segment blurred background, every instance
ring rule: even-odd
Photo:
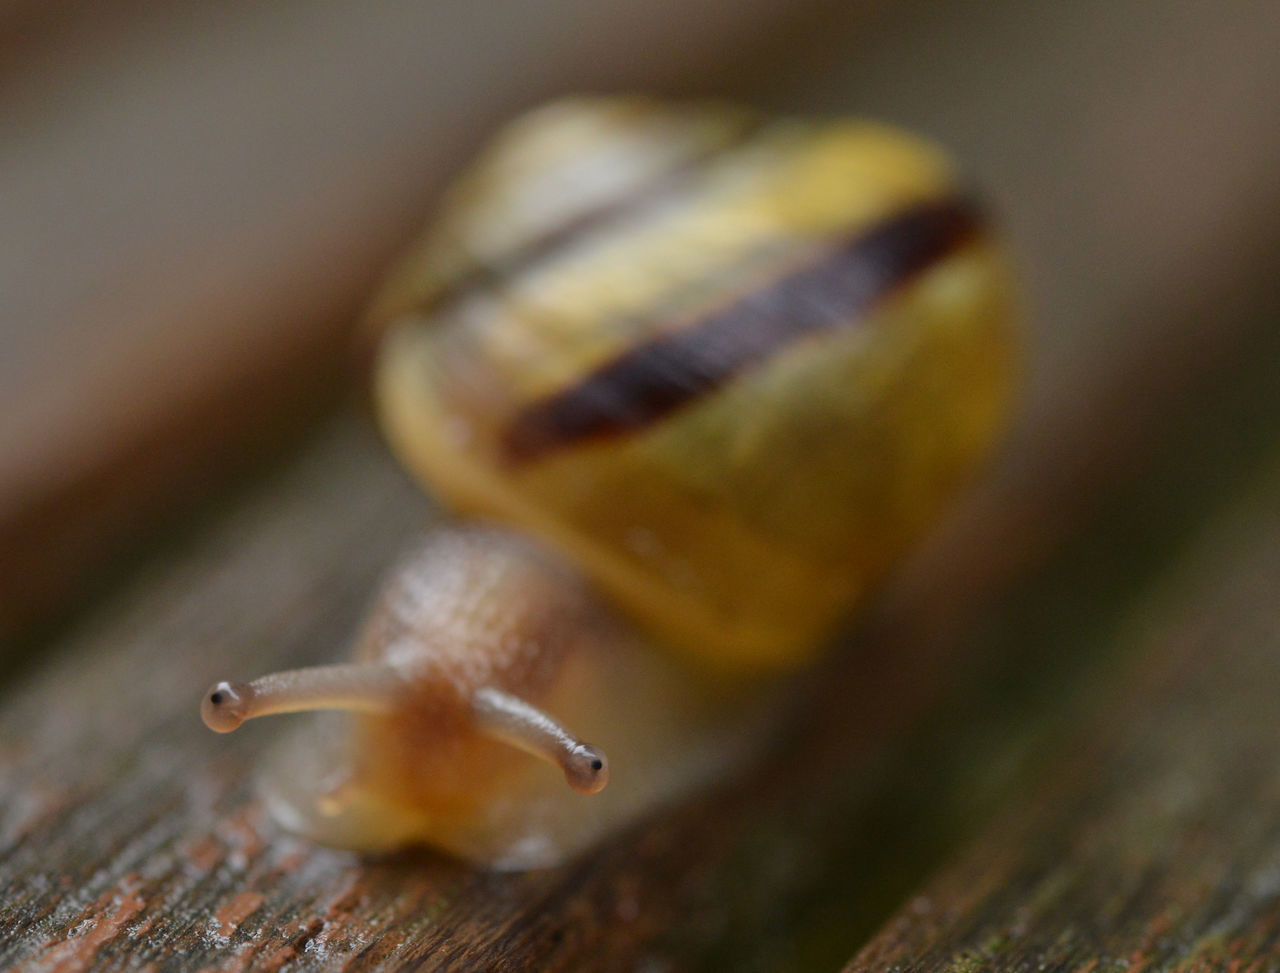
[[[474,943],[502,933],[573,952],[547,929],[596,918],[606,933],[581,948],[674,932],[704,947],[736,938],[738,967],[773,970],[811,938],[822,970],[846,959],[992,809],[1031,793],[1020,767],[1052,780],[1064,764],[1041,748],[1052,722],[1091,730],[1125,714],[1073,706],[1072,687],[1116,681],[1124,624],[1145,622],[1141,587],[1174,563],[1174,548],[1280,448],[1280,5],[1273,0],[595,0],[160,3],[155,0],[0,0],[0,876],[7,913],[41,949],[145,893],[149,913],[111,948],[119,966],[146,962],[141,941],[182,935],[182,955],[221,962],[226,941],[200,933],[208,916],[259,895],[236,947],[284,949],[321,913],[338,950],[463,947],[469,908]],[[213,671],[335,659],[376,572],[426,505],[394,473],[370,426],[324,420],[359,400],[355,321],[388,263],[428,220],[441,187],[502,121],[557,94],[612,91],[730,98],[780,112],[865,115],[911,128],[949,147],[1004,228],[1020,267],[1028,322],[1026,387],[1014,436],[987,479],[887,595],[881,619],[808,701],[803,728],[736,791],[656,815],[642,834],[601,848],[597,867],[522,876],[502,885],[418,859],[354,863],[270,833],[246,787],[257,740],[209,741],[188,697]],[[1230,716],[1255,680],[1238,662],[1207,708]],[[1258,733],[1236,749],[1269,758],[1271,696],[1240,718]],[[618,922],[614,883],[635,889],[633,922]],[[1188,733],[1218,767],[1216,731]],[[939,666],[959,643],[981,661]],[[534,901],[544,926],[517,921]]]
[[[1006,225],[1023,268],[1032,329],[1027,428],[1046,438],[1073,414],[1134,429],[1162,410],[1185,374],[1238,352],[1272,286],[1280,207],[1280,6],[1272,0],[1071,0],[832,2],[825,0],[604,0],[594,3],[309,2],[173,4],[133,0],[8,0],[0,5],[0,546],[0,637],[11,637],[66,605],[167,517],[171,522],[338,401],[349,378],[351,322],[389,259],[425,221],[441,184],[497,124],[526,107],[564,92],[627,90],[727,96],[782,111],[866,114],[914,128],[950,146]],[[1125,463],[1120,434],[1109,451],[1081,462]]]

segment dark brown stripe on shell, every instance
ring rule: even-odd
[[[621,220],[652,205],[681,190],[694,175],[715,159],[750,143],[769,124],[766,118],[745,118],[739,127],[726,133],[719,139],[698,147],[688,155],[630,189],[626,194],[602,203],[559,225],[495,262],[475,264],[447,284],[431,303],[430,312],[434,314],[479,292],[499,288],[503,282],[515,278],[587,232]]]
[[[596,369],[576,384],[526,406],[507,427],[501,442],[504,458],[513,465],[528,462],[575,443],[643,429],[761,363],[799,338],[850,326],[886,296],[966,243],[981,227],[977,213],[968,201],[954,197],[916,203],[801,269],[710,313],[689,327],[643,343]]]

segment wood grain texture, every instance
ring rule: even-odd
[[[1216,522],[1174,565],[1154,592],[1133,607],[1117,639],[1143,658],[1135,676],[1108,698],[1094,722],[1095,731],[1070,740],[1045,785],[1004,815],[948,869],[924,886],[848,966],[849,973],[880,971],[1067,970],[1100,973],[1141,970],[1195,971],[1276,969],[1280,964],[1280,739],[1276,731],[1276,702],[1280,695],[1280,463],[1275,463],[1247,498]]]
[[[281,727],[253,724],[229,739],[207,734],[196,716],[199,693],[215,677],[340,658],[376,576],[411,531],[435,515],[362,424],[344,419],[92,613],[0,697],[0,960],[25,970],[397,968],[408,962],[438,969],[829,969],[841,963],[956,839],[1011,794],[1047,738],[1077,714],[1082,687],[1108,682],[1123,648],[1108,633],[1169,550],[1163,539],[1229,483],[1241,415],[1280,415],[1270,371],[1275,337],[1266,331],[1228,373],[1232,387],[1253,392],[1216,409],[1198,409],[1197,397],[1223,389],[1224,375],[1184,370],[1127,383],[1107,411],[1163,401],[1168,425],[1098,428],[1087,410],[1072,435],[1023,438],[991,485],[905,578],[855,644],[831,657],[783,734],[746,772],[655,814],[564,868],[515,875],[481,873],[424,852],[368,859],[315,847],[279,831],[254,797],[251,768]],[[1129,496],[1082,550],[1074,537],[1104,482],[1119,486],[1108,449],[1150,455],[1161,440],[1166,460],[1138,496]],[[1167,498],[1208,460],[1220,475],[1175,505]],[[1043,490],[1045,455],[1056,458],[1057,490]],[[1060,540],[1043,546],[1014,543],[1027,529]],[[1163,503],[1163,514],[1143,528],[1132,518]]]

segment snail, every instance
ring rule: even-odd
[[[714,102],[671,106],[635,96],[557,101],[508,125],[446,195],[435,226],[389,278],[367,317],[380,336],[373,385],[380,422],[395,454],[459,519],[428,533],[392,572],[358,641],[354,661],[213,686],[202,701],[205,723],[222,732],[265,713],[333,708],[354,714],[335,756],[286,763],[293,776],[269,798],[284,823],[331,844],[372,850],[419,842],[498,868],[553,863],[713,770],[753,735],[761,689],[810,663],[976,469],[1004,427],[1018,354],[1011,277],[1005,255],[939,149],[888,126],[863,121],[772,118]]]

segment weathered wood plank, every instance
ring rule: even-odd
[[[1275,718],[1280,686],[1280,464],[1275,462],[1250,496],[1213,525],[1149,597],[1131,610],[1117,641],[1144,659],[1135,676],[1105,700],[1093,733],[1070,739],[1041,788],[1000,819],[949,868],[925,885],[846,968],[851,971],[1077,970],[1104,973],[1150,969],[1190,971],[1278,969],[1280,964],[1280,743]]]
[[[1048,573],[1037,572],[1045,547],[1018,541],[1024,532],[1063,538],[1089,509],[1087,502],[1116,471],[1105,450],[1134,450],[1133,429],[1115,423],[1104,436],[1087,410],[1074,434],[1022,440],[1022,450],[1042,449],[1041,461],[1015,452],[1002,480],[909,576],[854,648],[831,658],[788,733],[741,777],[682,801],[565,868],[505,877],[473,871],[422,852],[369,860],[316,848],[282,833],[263,814],[249,784],[255,755],[275,733],[269,722],[224,739],[208,735],[196,718],[197,693],[215,676],[340,657],[375,576],[411,528],[433,516],[426,500],[402,478],[367,427],[345,420],[255,492],[161,560],[82,623],[0,700],[0,960],[34,970],[68,968],[141,969],[152,963],[195,968],[396,967],[408,961],[449,968],[774,968],[841,961],[962,832],[1006,794],[1035,747],[1070,714],[1080,686],[1107,676],[1112,642],[1101,636],[1090,653],[1061,651],[1104,633],[1129,593],[1163,557],[1161,544],[1135,555],[1133,535],[1104,530],[1092,548]],[[1206,413],[1193,399],[1222,384],[1202,375],[1189,386],[1132,376],[1112,406],[1162,400],[1170,425],[1160,425],[1173,457],[1126,510],[1144,511],[1241,429],[1240,415],[1279,415],[1270,370],[1275,336],[1266,333],[1244,351],[1254,368],[1231,370],[1230,381],[1253,394]],[[1210,481],[1138,533],[1164,537],[1223,484]],[[1045,455],[1056,458],[1056,489],[1042,491]],[[1098,572],[1122,557],[1126,577]],[[1032,580],[1014,585],[1020,565]]]

